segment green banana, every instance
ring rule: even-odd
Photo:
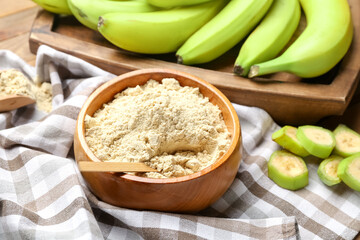
[[[256,28],[249,36],[243,44],[241,48],[238,56],[235,62],[234,72],[239,75],[247,76],[251,66],[254,64],[266,61],[276,57],[290,40],[296,29],[300,21],[301,11],[300,5],[298,0],[274,0],[273,4],[264,18]]]
[[[92,29],[97,30],[97,26],[98,22],[100,16],[106,13],[115,12],[146,12],[157,11],[159,8],[149,5],[146,0],[124,0],[120,1],[106,0],[67,0],[71,11],[77,20],[84,25]]]
[[[249,77],[253,77],[278,72],[289,72],[305,78],[317,77],[327,72],[337,64],[342,59],[349,48],[353,37],[353,27],[350,9],[347,0],[299,0],[305,14],[307,21],[307,26],[304,31],[294,43],[280,56],[272,60],[257,64],[251,67]]]
[[[308,173],[308,169],[304,160],[300,157],[285,150],[277,150],[271,154],[270,158],[267,165],[268,167],[268,177],[274,181],[278,185],[283,188],[291,190],[297,190],[303,188],[308,185],[309,179]]]
[[[297,128],[292,126],[286,125],[280,129],[272,134],[272,140],[279,144],[281,146],[288,151],[301,157],[305,157],[309,155],[308,151],[302,146],[296,136],[297,132]]]
[[[157,7],[164,8],[170,8],[187,6],[192,5],[198,4],[210,1],[213,1],[211,0],[147,0],[149,4],[150,4]]]
[[[175,52],[192,34],[213,17],[225,6],[228,0],[216,0],[206,3],[185,7],[171,9],[154,12],[142,13],[107,13],[100,17],[98,28],[99,32],[108,40],[115,45],[123,49],[138,53],[153,54],[157,54]]]
[[[360,192],[360,153],[358,153],[344,159],[339,163],[337,171],[337,174],[344,183],[351,188],[355,190]]]
[[[337,184],[341,182],[341,180],[337,174],[338,170],[338,167],[339,163],[344,159],[341,157],[336,155],[332,155],[327,158],[323,160],[320,164],[318,168],[317,173],[319,177],[322,182],[329,186],[332,186]]]
[[[309,125],[298,126],[298,129],[296,133],[296,137],[301,145],[304,147],[307,152],[314,156],[325,159],[325,158],[329,157],[333,150],[335,146],[335,140],[333,132],[325,128],[319,126]]]
[[[57,1],[51,0],[31,0],[41,7],[46,10],[53,13],[59,14],[63,14],[70,15],[72,14],[67,2],[67,0],[55,0]]]
[[[360,134],[351,129],[347,126],[343,124],[339,124],[333,132],[335,137],[336,143],[334,151],[337,154],[344,157],[348,157],[355,154],[360,153]]]
[[[180,48],[176,53],[178,61],[178,63],[189,64],[198,64],[208,62],[215,59],[230,49],[243,39],[256,25],[266,13],[272,3],[272,0],[232,0],[225,6],[223,10],[189,38]]]

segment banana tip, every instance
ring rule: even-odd
[[[234,73],[241,76],[242,74],[243,76],[244,70],[242,67],[243,66],[237,65],[235,65],[233,71]]]
[[[183,59],[180,55],[176,55],[177,61],[178,64],[182,64],[183,63]]]
[[[258,75],[259,71],[259,66],[255,65],[253,66],[251,66],[248,76],[250,78],[256,77]]]

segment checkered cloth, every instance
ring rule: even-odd
[[[53,111],[48,114],[39,111],[32,105],[14,111],[0,113],[0,239],[227,239],[353,239],[360,230],[360,194],[341,184],[330,188],[321,183],[316,173],[318,162],[308,162],[310,184],[302,190],[290,191],[280,188],[267,177],[267,160],[272,152],[279,148],[271,139],[271,133],[279,128],[265,111],[258,108],[234,105],[241,122],[244,152],[242,162],[234,182],[225,194],[213,205],[197,214],[189,215],[126,209],[112,206],[97,199],[87,188],[75,164],[72,146],[76,120],[79,110],[90,93],[97,87],[114,76],[77,58],[67,55],[45,46],[41,46],[38,52],[35,69],[10,52],[5,50],[0,51],[0,69],[14,68],[19,69],[31,78],[51,82],[53,89]]]

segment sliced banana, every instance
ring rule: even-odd
[[[315,156],[323,159],[329,157],[333,150],[335,146],[335,141],[334,134],[330,130],[317,126],[309,125],[305,125],[299,127],[296,135],[298,140],[309,153]]]
[[[360,153],[353,155],[342,160],[339,165],[338,168],[338,175],[343,182],[348,186],[353,189],[360,192]]]
[[[295,155],[285,150],[280,150],[274,152],[271,156],[268,162],[268,174],[269,178],[273,180],[277,185],[286,189],[293,190],[297,190],[302,188],[308,185],[308,170],[306,165],[304,161],[301,157]]]
[[[331,156],[321,162],[318,168],[317,173],[319,177],[322,182],[329,186],[332,186],[337,184],[341,182],[341,179],[338,177],[337,172],[338,166],[341,161],[342,161],[343,157],[335,155],[331,155]]]
[[[347,157],[357,153],[360,153],[360,134],[359,134],[343,124],[339,124],[335,130],[334,129],[334,134],[336,143],[334,151],[337,154],[344,157]]]
[[[281,146],[285,149],[299,156],[304,157],[308,156],[309,154],[306,150],[301,144],[298,140],[296,136],[297,130],[297,128],[292,126],[285,126],[280,129],[272,134],[272,140],[279,144]]]

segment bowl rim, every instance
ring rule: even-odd
[[[232,136],[232,140],[228,150],[218,159],[212,164],[198,172],[180,177],[166,178],[152,178],[136,176],[131,174],[110,172],[101,172],[101,174],[109,174],[119,178],[131,181],[135,181],[141,183],[170,184],[188,181],[201,177],[213,171],[227,161],[237,147],[241,147],[241,141],[242,143],[240,122],[233,106],[226,96],[214,86],[208,82],[196,76],[178,70],[157,68],[150,68],[146,69],[136,70],[119,75],[103,84],[90,94],[83,105],[78,115],[76,126],[77,136],[80,144],[88,158],[96,162],[101,162],[90,149],[85,139],[85,126],[84,122],[87,110],[95,98],[103,91],[120,81],[139,75],[162,73],[181,76],[196,82],[201,85],[209,89],[217,95],[225,105],[230,114],[231,121],[233,122],[234,127],[230,133]],[[77,163],[79,161],[75,159]]]

